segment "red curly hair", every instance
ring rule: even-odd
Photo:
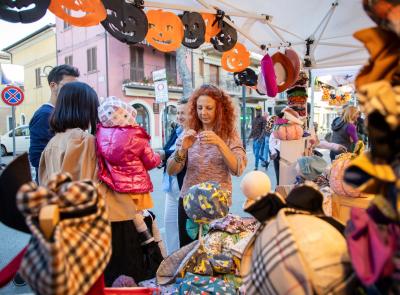
[[[235,136],[236,130],[236,119],[237,117],[234,104],[230,96],[223,90],[213,85],[205,84],[194,91],[188,102],[188,120],[186,120],[186,128],[195,130],[197,133],[202,129],[203,125],[198,116],[197,111],[197,101],[200,96],[208,96],[216,101],[215,120],[213,131],[225,141]]]

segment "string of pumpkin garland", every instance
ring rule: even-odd
[[[278,44],[260,44],[240,28],[235,25],[225,11],[215,8],[215,14],[209,15],[185,11],[180,17],[171,12],[162,10],[152,10],[144,11],[145,0],[135,0],[127,2],[126,0],[94,0],[90,1],[84,0],[77,4],[75,0],[66,0],[60,1],[53,0],[47,1],[49,11],[72,25],[84,27],[96,25],[101,22],[104,28],[114,37],[120,41],[129,44],[135,44],[145,40],[159,51],[168,52],[177,50],[181,44],[192,49],[197,48],[205,42],[210,42],[215,49],[223,53],[222,60],[222,67],[226,70],[233,73],[241,73],[239,80],[253,87],[255,86],[254,71],[247,68],[250,64],[250,53],[243,44],[237,42],[239,32],[250,41],[263,50],[273,47],[281,47],[289,45],[283,40]],[[0,7],[0,18],[10,21],[28,21],[22,12],[12,12],[12,17],[6,18],[12,9],[25,7],[27,0],[15,0]],[[46,9],[41,6],[40,14],[36,15],[34,19],[45,13]],[[76,16],[75,11],[85,11],[85,16]],[[264,19],[270,21],[270,16],[262,15]],[[34,3],[38,2],[45,3],[45,1],[30,0]],[[71,13],[66,13],[64,7],[68,9]]]

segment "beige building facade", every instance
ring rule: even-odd
[[[20,105],[16,107],[16,126],[24,125],[28,124],[34,113],[43,103],[48,102],[50,95],[50,89],[46,77],[48,73],[56,64],[56,48],[55,25],[49,24],[15,43],[3,49],[9,56],[12,64],[24,66],[24,102]],[[3,133],[11,128],[10,124],[11,110],[6,117],[1,116],[0,123],[0,129]]]

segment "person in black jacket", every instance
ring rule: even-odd
[[[185,237],[180,237],[178,229],[178,203],[180,191],[186,171],[186,167],[176,176],[169,176],[166,172],[166,164],[168,159],[175,150],[175,144],[180,135],[183,134],[183,128],[186,118],[186,110],[187,100],[182,100],[178,102],[177,119],[177,125],[172,132],[170,137],[165,145],[161,154],[163,155],[163,165],[164,169],[163,182],[163,189],[166,193],[166,198],[164,218],[167,253],[169,254],[180,248],[180,239],[185,239]]]

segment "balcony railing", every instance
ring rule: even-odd
[[[149,84],[153,84],[152,72],[163,68],[162,66],[148,65],[146,67],[146,73],[144,68],[140,68],[130,63],[124,65],[122,65],[123,79],[123,83],[126,84],[133,82],[140,83]],[[167,72],[167,80],[169,86],[179,86],[176,80],[176,72],[169,73]]]

